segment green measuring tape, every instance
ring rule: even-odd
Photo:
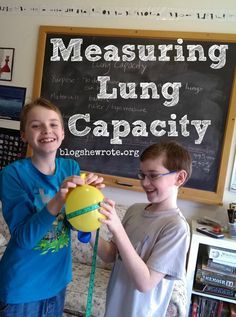
[[[90,275],[89,285],[87,299],[86,312],[85,317],[90,317],[92,306],[92,301],[94,284],[96,267],[97,252],[98,246],[99,234],[99,230],[101,229],[97,229],[96,234],[95,243],[93,249],[92,263]]]
[[[101,207],[100,206],[99,204],[93,204],[93,205],[86,207],[83,208],[72,212],[68,214],[67,215],[67,219],[69,219],[85,214],[89,212],[97,209]]]
[[[94,243],[93,251],[92,262],[90,276],[88,292],[87,299],[86,312],[85,317],[90,317],[92,306],[92,301],[94,285],[95,276],[96,266],[97,253],[99,236],[99,229],[100,231],[99,227],[96,232],[95,245]],[[67,214],[67,218],[70,219],[84,214],[99,208],[100,207],[99,204],[95,204],[88,207],[82,208],[84,209],[77,210],[69,214]]]

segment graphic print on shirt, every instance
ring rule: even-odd
[[[69,243],[69,230],[70,230],[66,224],[65,220],[66,216],[65,215],[65,211],[63,210],[57,217],[55,221],[53,222],[51,230],[42,238],[34,249],[36,250],[40,250],[42,255],[47,253],[50,252],[55,252],[59,251],[62,247],[67,247]],[[55,195],[55,191],[51,191],[49,190],[45,193],[44,189],[40,188],[38,191],[37,195],[35,195],[35,198],[34,203],[37,211],[39,212],[51,198]]]

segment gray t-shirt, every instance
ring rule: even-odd
[[[174,209],[158,212],[148,212],[145,208],[148,204],[133,204],[127,211],[124,217],[123,222],[124,227],[134,248],[150,269],[166,274],[165,276],[156,287],[147,292],[143,293],[136,289],[122,262],[118,253],[111,275],[107,291],[106,311],[104,317],[164,317],[172,294],[175,279],[182,279],[185,275],[185,269],[186,257],[189,246],[189,226],[179,209]]]

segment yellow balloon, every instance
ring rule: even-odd
[[[65,206],[66,214],[68,220],[73,227],[78,230],[85,232],[89,232],[97,230],[101,224],[98,218],[107,218],[97,210],[100,208],[99,203],[103,201],[104,197],[100,190],[93,186],[85,184],[86,185],[78,186],[73,189],[68,195]]]

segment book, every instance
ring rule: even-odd
[[[214,262],[212,259],[203,256],[202,259],[202,269],[208,270],[214,272],[224,273],[230,275],[235,276],[236,272],[236,267],[224,264],[218,262]]]
[[[229,304],[225,302],[223,304],[221,315],[221,317],[229,317]]]
[[[223,261],[231,265],[232,264],[236,265],[236,252],[228,249],[219,248],[214,246],[208,246],[208,254],[209,258],[211,258],[214,262]]]
[[[217,312],[216,317],[221,317],[221,315],[223,307],[223,301],[219,301],[217,309]]]
[[[215,272],[210,272],[210,271],[199,268],[197,268],[197,270],[195,278],[196,282],[206,284],[220,286],[234,290],[236,290],[236,276],[231,276]]]
[[[194,286],[194,290],[209,294],[218,296],[225,297],[232,299],[236,299],[236,291],[231,289],[226,288],[218,286],[201,284],[202,283],[195,283]]]
[[[229,317],[236,317],[236,304],[230,303],[229,306],[229,313],[230,311]]]
[[[213,259],[213,262],[218,263],[224,265],[233,266],[231,267],[236,268],[236,263],[231,263],[226,261],[218,260],[220,259],[216,260]]]
[[[207,298],[208,297],[199,296],[198,298],[198,302],[197,315],[191,316],[192,317],[203,317],[216,316],[218,308],[218,300]]]
[[[200,297],[199,302],[199,304],[198,317],[203,316],[204,312],[205,312],[206,308],[207,299],[204,297]]]
[[[191,313],[191,317],[197,317],[198,315],[198,313],[199,301],[197,296],[193,296],[192,299],[192,306]]]
[[[207,299],[205,307],[205,311],[204,309],[202,316],[204,317],[205,316],[216,316],[217,312],[218,305],[218,301],[213,299]]]

